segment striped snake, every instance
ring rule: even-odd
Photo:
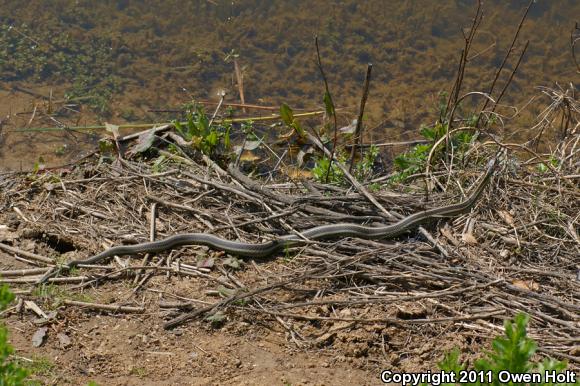
[[[302,232],[300,236],[293,234],[286,235],[265,243],[253,244],[226,240],[211,234],[195,233],[178,234],[158,241],[148,242],[132,245],[113,247],[86,259],[80,259],[69,262],[64,268],[69,268],[84,264],[94,264],[110,257],[125,255],[134,255],[142,253],[154,253],[186,245],[203,245],[235,255],[246,257],[266,257],[286,248],[304,244],[306,240],[319,240],[346,237],[357,237],[365,239],[386,239],[395,237],[415,228],[424,223],[439,217],[452,217],[466,212],[472,208],[484,190],[490,179],[497,162],[494,158],[489,164],[485,174],[470,196],[462,202],[442,207],[429,209],[412,214],[393,224],[376,227],[371,227],[350,223],[343,223],[324,225],[311,228]]]

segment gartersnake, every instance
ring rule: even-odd
[[[269,242],[258,244],[245,243],[226,240],[211,234],[199,233],[187,233],[172,236],[161,240],[132,245],[112,247],[89,258],[70,261],[64,268],[70,268],[83,264],[94,264],[110,257],[124,255],[133,255],[143,253],[154,253],[186,245],[203,245],[235,255],[246,257],[264,257],[286,248],[306,243],[302,237],[292,234],[282,236]],[[350,223],[343,223],[317,226],[304,231],[300,234],[306,239],[311,240],[319,240],[343,237],[357,237],[367,239],[386,239],[395,237],[435,218],[446,217],[452,217],[466,212],[472,208],[484,190],[492,175],[497,162],[494,158],[489,164],[486,173],[468,198],[459,203],[437,208],[428,209],[410,215],[393,224],[376,227],[371,227]]]

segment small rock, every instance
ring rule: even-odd
[[[33,347],[39,347],[44,343],[48,329],[47,327],[42,327],[37,330],[34,334],[32,338],[32,343]]]
[[[59,340],[60,346],[65,349],[71,346],[72,344],[71,340],[69,336],[63,333],[59,333],[57,336],[57,337]]]

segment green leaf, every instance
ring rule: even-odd
[[[292,125],[294,121],[293,112],[291,108],[286,104],[282,103],[280,107],[280,112],[281,118],[284,123],[289,126],[293,126]]]
[[[301,126],[297,120],[295,120],[292,126],[296,132],[297,132],[300,137],[305,137],[305,131]]]
[[[202,108],[199,108],[197,112],[198,114],[198,122],[197,126],[203,136],[207,135],[209,131],[209,120],[207,116]]]
[[[458,374],[461,370],[465,369],[465,365],[461,364],[459,357],[460,351],[456,348],[446,355],[442,361],[438,363],[439,368],[444,371],[451,372]]]
[[[187,137],[187,134],[184,129],[182,124],[179,121],[175,120],[174,119],[173,124],[174,126],[178,132],[184,139],[189,140]]]
[[[280,108],[280,113],[282,121],[289,127],[293,128],[300,137],[305,137],[305,130],[301,126],[299,122],[294,118],[292,110],[287,104],[283,103]]]
[[[435,130],[432,128],[424,126],[420,130],[420,135],[421,135],[426,139],[431,140],[435,140]]]
[[[228,126],[224,135],[224,145],[226,149],[230,149],[231,147],[231,140],[230,136],[231,126]]]
[[[13,301],[15,297],[14,295],[9,289],[8,285],[4,284],[0,287],[0,311],[6,309],[9,304]]]
[[[219,138],[218,135],[217,131],[214,129],[213,128],[205,138],[205,141],[208,146],[209,144],[210,149],[215,147],[216,146],[217,146]]]
[[[162,171],[163,167],[163,163],[165,162],[166,158],[164,155],[160,155],[162,156],[157,157],[152,166],[152,169],[153,173],[159,173]]]
[[[330,93],[327,91],[326,91],[323,98],[324,103],[325,107],[326,113],[330,116],[335,114],[335,109]]]

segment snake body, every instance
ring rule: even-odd
[[[116,246],[108,249],[91,257],[72,261],[67,264],[68,268],[83,264],[93,264],[113,256],[132,255],[143,253],[154,253],[186,245],[203,245],[235,255],[246,257],[266,257],[286,248],[304,244],[306,240],[320,240],[344,237],[357,237],[367,239],[386,239],[398,236],[427,222],[436,218],[451,217],[464,213],[472,208],[484,190],[492,175],[496,162],[492,159],[485,174],[470,196],[461,202],[447,206],[429,209],[412,214],[393,224],[384,226],[372,227],[349,223],[341,223],[318,226],[303,231],[300,236],[292,234],[283,236],[268,242],[256,244],[239,242],[223,239],[211,234],[199,233],[188,233],[176,235],[157,241],[124,246]]]

